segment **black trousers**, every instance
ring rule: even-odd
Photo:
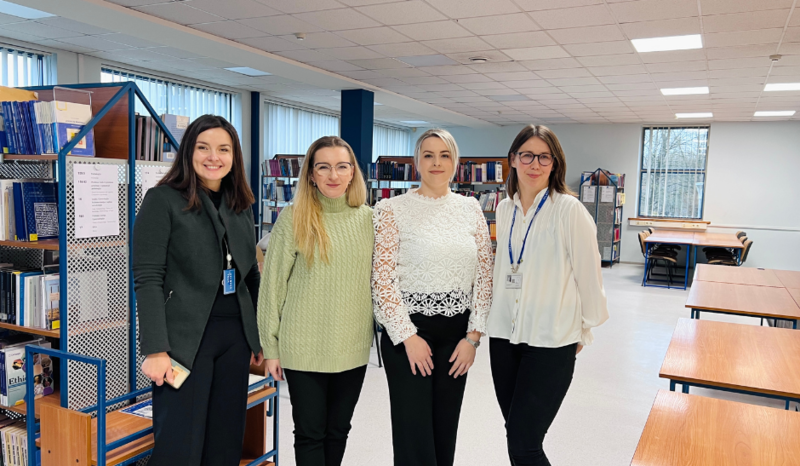
[[[417,335],[423,338],[431,348],[434,368],[431,376],[423,377],[417,369],[417,375],[412,374],[404,344],[393,345],[386,331],[382,332],[381,346],[390,395],[394,460],[394,466],[453,466],[458,425],[466,381],[466,374],[455,379],[447,374],[452,366],[449,360],[458,343],[465,337],[468,324],[469,312],[450,317],[441,315],[431,316],[412,314],[411,319],[417,329]]]
[[[555,417],[569,388],[573,376],[576,357],[577,344],[556,348],[535,347],[524,344],[511,344],[508,339],[490,338],[490,357],[492,374],[497,398],[506,423],[508,451],[512,466],[551,466],[543,450],[544,437]]]
[[[284,369],[292,404],[292,413],[295,429],[295,458],[297,466],[340,466],[344,456],[348,435],[351,428],[351,420],[362,388],[367,365],[339,373],[325,373],[300,371]]]
[[[241,459],[245,425],[249,364],[251,352],[246,340],[240,317],[212,317],[207,325],[189,377],[178,390],[164,384],[160,387],[153,385],[153,417],[155,444],[148,466],[237,466]]]

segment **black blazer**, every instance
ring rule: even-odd
[[[238,270],[236,292],[241,311],[245,335],[251,350],[256,354],[261,350],[256,318],[256,312],[260,278],[255,251],[256,243],[252,212],[249,208],[238,214],[228,209],[224,197],[218,212],[205,192],[198,190],[204,207],[199,211],[186,210],[188,203],[179,191],[167,186],[160,186],[148,190],[134,224],[132,263],[140,331],[140,353],[146,355],[167,351],[172,358],[191,369],[213,306],[222,279],[223,263],[223,237],[226,233],[232,256]]]

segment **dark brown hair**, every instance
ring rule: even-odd
[[[203,185],[196,173],[193,166],[194,149],[199,135],[208,130],[216,128],[222,128],[230,135],[233,146],[233,153],[231,171],[221,180],[221,189],[227,205],[232,211],[239,213],[250,208],[255,201],[254,195],[247,182],[242,151],[237,131],[224,117],[207,114],[196,118],[188,127],[180,143],[176,158],[171,168],[158,185],[166,185],[182,192],[184,198],[188,201],[187,210],[200,211],[202,204],[198,192],[198,188],[208,191]]]
[[[553,166],[548,183],[548,188],[551,193],[556,192],[562,194],[575,195],[565,183],[566,171],[567,167],[564,152],[557,137],[548,127],[541,125],[528,125],[520,131],[514,140],[509,150],[508,155],[509,174],[506,180],[506,189],[509,197],[513,197],[519,190],[519,182],[517,176],[516,170],[511,164],[516,152],[530,139],[534,137],[538,137],[544,141],[548,146],[553,159]]]

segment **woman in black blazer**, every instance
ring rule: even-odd
[[[153,395],[155,447],[148,465],[239,465],[245,426],[249,364],[261,364],[262,358],[255,312],[260,280],[255,249],[256,242],[251,207],[254,197],[246,182],[242,152],[237,133],[229,122],[219,116],[205,115],[195,120],[187,129],[172,167],[158,185],[147,192],[135,222],[133,241],[133,269],[140,330],[140,350],[146,357],[141,369],[153,382]],[[192,372],[179,389],[172,388],[173,375],[170,357]]]

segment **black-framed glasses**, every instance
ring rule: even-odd
[[[346,162],[340,162],[333,167],[327,163],[319,163],[315,164],[314,169],[317,174],[321,176],[329,176],[334,169],[339,176],[346,176],[350,174],[353,167],[352,163]]]
[[[546,153],[539,154],[535,154],[531,152],[515,152],[514,155],[517,156],[521,163],[525,165],[530,165],[537,156],[540,166],[548,166],[552,164],[553,160],[552,154]]]

